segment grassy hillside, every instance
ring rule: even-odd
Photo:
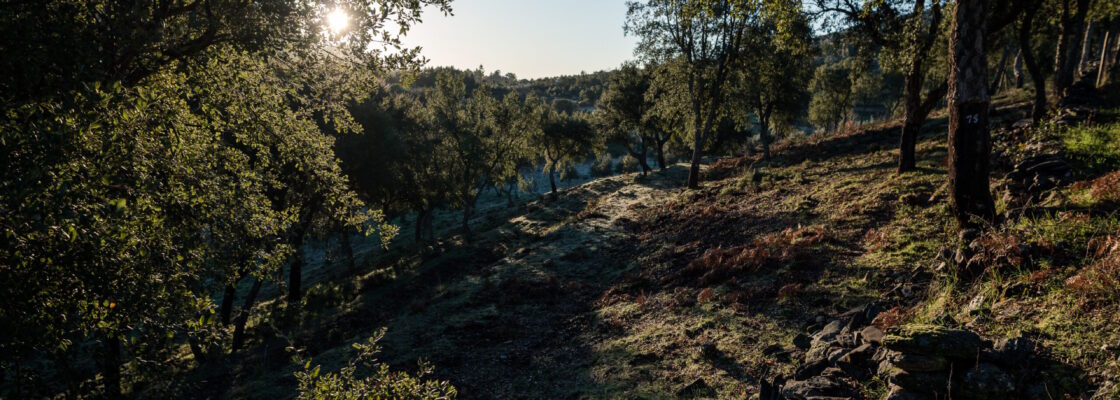
[[[436,251],[420,256],[401,250],[371,260],[358,275],[323,282],[309,290],[303,305],[264,304],[252,324],[251,349],[232,374],[232,397],[273,398],[289,392],[294,383],[288,349],[300,351],[328,371],[342,365],[355,353],[351,346],[387,326],[382,358],[395,368],[414,371],[417,358],[433,362],[437,378],[450,380],[464,398],[603,398],[750,397],[775,376],[790,376],[803,366],[804,351],[793,343],[850,309],[874,303],[881,310],[875,324],[887,329],[924,324],[966,329],[991,339],[1024,335],[1037,342],[1041,374],[1059,385],[1046,388],[1052,394],[1117,396],[1120,296],[1120,246],[1116,240],[1120,174],[1120,115],[1114,99],[1094,99],[1039,127],[1012,126],[1026,113],[1025,95],[996,99],[993,190],[1005,222],[975,237],[955,233],[946,195],[945,118],[936,115],[923,131],[918,148],[918,172],[895,174],[897,125],[890,123],[780,144],[769,163],[751,157],[719,160],[704,171],[707,178],[700,190],[682,190],[687,168],[683,164],[645,176],[632,174],[600,179],[539,199],[482,213],[474,241],[445,236]],[[1022,182],[1020,170],[1033,157],[1059,157],[1071,167],[1068,173]],[[856,382],[861,397],[879,398],[889,390],[885,378],[876,376]],[[264,319],[286,307],[302,308],[301,318]]]

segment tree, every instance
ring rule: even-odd
[[[1046,77],[1042,70],[1042,66],[1033,47],[1034,42],[1032,38],[1033,32],[1033,24],[1037,13],[1028,11],[1023,13],[1021,19],[1017,37],[1023,62],[1031,76],[1034,87],[1034,100],[1032,104],[1031,117],[1035,123],[1039,122],[1045,115],[1047,111],[1046,82]],[[1027,10],[1036,9],[1040,3],[1040,0],[1025,0]]]
[[[539,157],[545,161],[544,167],[548,172],[552,195],[558,191],[555,181],[556,171],[566,169],[588,158],[591,154],[602,150],[602,138],[592,128],[591,124],[581,115],[570,116],[553,110],[533,97],[528,97],[526,101],[526,114],[533,122],[534,129],[529,132],[531,146],[536,149]]]
[[[950,51],[949,96],[949,134],[948,138],[950,199],[956,219],[963,227],[976,226],[975,218],[991,223],[995,222],[996,212],[989,186],[989,160],[991,150],[988,113],[990,100],[987,90],[987,61],[984,37],[987,33],[987,0],[959,0],[954,8],[949,46]]]
[[[801,112],[806,93],[810,58],[808,52],[810,37],[808,22],[803,15],[798,15],[785,24],[786,35],[779,34],[777,25],[771,22],[762,24],[750,30],[749,40],[745,41],[743,52],[751,56],[739,59],[741,66],[737,68],[735,90],[736,94],[733,98],[745,102],[745,109],[752,110],[759,128],[759,139],[763,146],[764,159],[770,160],[770,145],[773,141],[772,129],[777,123],[788,124]]]
[[[826,131],[835,131],[851,112],[853,98],[851,73],[850,68],[840,62],[835,64],[825,64],[817,67],[809,84],[812,96],[809,108],[809,120],[818,127],[824,127]]]
[[[610,84],[602,97],[601,111],[598,122],[612,138],[622,142],[630,155],[637,159],[644,175],[652,169],[648,166],[647,156],[650,144],[658,141],[656,131],[647,126],[646,115],[652,107],[652,100],[646,97],[650,87],[650,77],[648,72],[631,63],[625,64],[611,76]]]
[[[1073,83],[1075,73],[1077,69],[1082,41],[1084,37],[1086,16],[1089,10],[1090,0],[1059,0],[1061,5],[1060,24],[1061,28],[1055,52],[1054,98],[1060,103],[1066,96],[1069,88]],[[1071,6],[1076,7],[1076,11],[1070,10]]]
[[[416,50],[401,47],[397,34],[419,19],[419,8],[428,3],[447,10],[445,0],[345,2],[354,30],[331,33],[322,28],[324,10],[293,1],[101,3],[62,1],[9,3],[0,8],[0,29],[8,39],[0,48],[0,86],[5,98],[0,104],[0,162],[5,172],[0,187],[0,279],[21,284],[0,287],[0,325],[14,328],[0,332],[0,368],[6,370],[48,353],[57,361],[79,356],[74,344],[97,343],[103,396],[123,396],[121,366],[137,359],[168,359],[178,344],[189,341],[199,363],[210,355],[211,341],[228,339],[227,323],[233,298],[216,307],[212,295],[250,276],[259,280],[271,276],[296,253],[292,238],[301,221],[319,230],[329,220],[367,228],[386,227],[379,213],[369,212],[353,196],[333,157],[329,132],[354,130],[345,104],[363,96],[382,71],[416,65]],[[158,374],[156,368],[139,368],[139,374]],[[251,293],[243,309],[251,308],[255,296]],[[16,396],[47,396],[55,393],[29,393]],[[386,22],[403,28],[385,31]]]
[[[716,121],[716,116],[725,99],[725,84],[738,57],[747,26],[758,21],[762,10],[757,3],[737,0],[691,0],[685,1],[649,0],[644,2],[629,1],[625,32],[639,36],[638,52],[645,60],[655,63],[679,58],[684,73],[690,109],[690,128],[693,138],[693,152],[688,182],[688,188],[699,188],[699,165],[704,151],[702,146]]]
[[[927,89],[924,84],[930,73],[931,50],[941,32],[941,1],[933,0],[928,12],[925,0],[918,0],[911,2],[896,1],[878,2],[859,2],[824,0],[817,0],[818,11],[826,14],[839,16],[865,43],[862,49],[881,48],[887,64],[902,72],[904,79],[904,117],[900,136],[898,173],[915,170],[915,148],[917,135],[932,109],[945,94],[948,85],[941,83]],[[901,9],[912,4],[908,12]]]

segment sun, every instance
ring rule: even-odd
[[[339,33],[345,30],[349,24],[349,15],[343,8],[336,8],[327,15],[327,22],[328,28],[334,33]]]

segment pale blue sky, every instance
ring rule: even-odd
[[[410,46],[423,46],[422,54],[430,60],[429,66],[450,66],[473,69],[483,65],[488,73],[498,69],[504,73],[513,72],[520,78],[535,78],[611,69],[632,58],[636,39],[623,34],[626,10],[625,0],[453,0],[452,5],[454,16],[444,17],[436,11],[425,12],[423,23],[413,28],[403,42]]]

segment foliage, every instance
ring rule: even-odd
[[[256,3],[98,3],[79,1],[21,2],[0,7],[6,41],[2,48],[0,162],[6,172],[0,182],[0,278],[12,283],[1,291],[0,324],[10,327],[0,337],[3,369],[48,355],[62,362],[79,354],[77,346],[95,342],[106,348],[102,365],[105,395],[120,393],[119,368],[134,359],[165,359],[181,340],[215,324],[212,294],[246,276],[265,278],[274,274],[294,251],[293,232],[341,225],[379,230],[383,239],[394,233],[378,212],[369,212],[353,194],[332,153],[330,132],[352,132],[357,128],[344,105],[365,96],[381,70],[416,65],[416,50],[401,47],[398,36],[419,19],[419,8],[428,3],[448,11],[447,2],[387,0],[338,4],[348,10],[354,30],[330,33],[321,27],[326,10],[310,2],[276,0]],[[387,22],[401,27],[387,32]]]
[[[358,353],[349,363],[338,371],[323,373],[320,366],[310,367],[310,361],[306,362],[302,371],[296,371],[295,376],[299,384],[299,394],[297,398],[301,400],[324,399],[414,399],[433,400],[452,399],[458,396],[456,389],[447,382],[424,379],[434,371],[431,365],[420,360],[416,377],[403,372],[391,372],[387,364],[379,363],[374,356],[381,351],[378,343],[384,335],[386,329],[381,329],[365,343],[354,343],[353,347]],[[359,367],[367,370],[368,375],[363,377],[359,376]]]

